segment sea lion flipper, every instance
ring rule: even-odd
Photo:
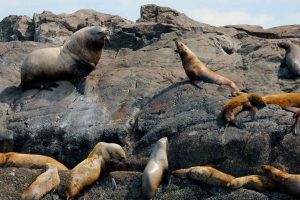
[[[204,88],[199,84],[195,83],[194,81],[190,81],[191,84],[197,88],[201,90]]]
[[[169,169],[165,170],[162,180],[162,192],[166,192],[170,185],[171,181],[170,171],[168,170]]]
[[[108,179],[106,182],[106,185],[112,189],[112,190],[116,190],[117,189],[117,185],[115,179],[110,175],[109,174]]]

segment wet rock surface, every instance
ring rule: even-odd
[[[175,52],[174,38],[180,38],[211,69],[235,81],[240,88],[265,95],[283,92],[300,92],[300,79],[280,79],[283,68],[279,68],[285,51],[277,46],[277,42],[288,41],[300,44],[299,26],[286,26],[264,29],[258,26],[235,26],[215,27],[197,22],[172,9],[153,5],[148,5],[141,8],[141,18],[135,23],[117,16],[103,14],[90,10],[81,10],[75,13],[56,15],[48,11],[40,14],[35,14],[33,19],[16,16],[9,16],[0,23],[0,77],[0,152],[13,151],[42,154],[54,157],[71,168],[84,159],[95,144],[100,141],[119,143],[123,146],[135,172],[114,172],[119,187],[115,192],[107,187],[102,179],[82,194],[88,199],[138,199],[140,194],[141,174],[135,171],[142,171],[149,157],[152,145],[160,138],[165,136],[169,137],[169,165],[171,169],[210,164],[223,171],[236,176],[261,173],[260,166],[264,164],[272,164],[291,173],[300,173],[300,138],[288,131],[292,121],[292,113],[287,112],[276,106],[269,106],[258,112],[255,122],[249,120],[244,112],[239,118],[247,127],[241,130],[231,126],[222,131],[222,121],[220,117],[223,105],[228,101],[230,92],[227,88],[203,82],[201,91],[188,82],[179,57]],[[35,90],[21,91],[18,87],[20,83],[20,67],[26,56],[35,49],[58,46],[75,31],[87,25],[104,25],[112,29],[111,44],[106,46],[96,69],[88,76],[84,95],[79,94],[69,81],[58,81],[59,87],[53,91]],[[279,193],[262,194],[248,190],[230,190],[210,187],[185,180],[173,178],[171,188],[165,193],[161,194],[163,199],[293,199],[293,197]],[[1,178],[0,199],[18,199],[22,192],[42,170],[35,170],[8,168],[0,168]],[[55,192],[46,196],[45,199],[60,198]],[[23,39],[13,37],[20,29]],[[21,27],[10,31],[9,27]]]

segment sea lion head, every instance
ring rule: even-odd
[[[156,144],[158,148],[163,148],[167,149],[168,147],[168,138],[166,137],[161,138],[160,140],[158,140]]]
[[[187,169],[177,169],[179,170],[175,170],[171,172],[171,176],[172,175],[179,178],[187,178],[187,177],[189,170]]]
[[[4,153],[0,153],[0,166],[3,166],[6,162],[6,154]]]
[[[98,48],[102,49],[102,48],[109,40],[110,31],[105,27],[95,26],[89,26],[91,27],[86,27],[86,34],[85,34],[87,45],[92,45],[90,46],[91,48],[100,49]]]
[[[277,44],[279,47],[284,49],[287,50],[290,48],[291,44],[290,42],[284,41],[285,42],[280,42]]]
[[[113,143],[109,143],[101,142],[96,145],[100,144],[99,145],[100,149],[100,154],[106,162],[110,162],[114,161],[118,162],[118,161],[122,162],[126,159],[126,155],[124,150],[123,149],[120,145]]]
[[[265,107],[266,105],[266,104],[261,96],[255,93],[251,94],[248,97],[249,100],[251,104],[257,108],[257,109],[261,109]]]
[[[177,39],[174,40],[177,48],[178,49],[174,51],[177,53],[179,53],[179,54],[181,58],[181,60],[182,60],[190,55],[194,55],[194,53],[183,43]]]

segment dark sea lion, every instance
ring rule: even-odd
[[[281,42],[277,45],[280,47],[286,50],[286,53],[284,58],[282,62],[282,66],[286,66],[292,77],[295,76],[299,77],[300,75],[300,47],[296,46],[297,45],[290,43],[292,42]]]
[[[83,79],[94,70],[101,56],[102,49],[107,39],[109,32],[106,28],[98,26],[93,26],[89,27],[86,27],[77,31],[65,42],[63,46],[55,48],[45,48],[36,50],[29,54],[21,66],[21,87],[25,90],[35,88],[52,90],[51,87],[59,86],[53,81],[62,80],[71,80],[77,82]]]

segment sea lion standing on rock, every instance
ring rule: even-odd
[[[63,80],[71,80],[76,82],[79,81],[88,75],[94,70],[101,56],[102,49],[107,39],[109,32],[106,28],[98,26],[93,26],[89,27],[86,27],[77,31],[65,42],[63,46],[55,48],[47,48],[36,50],[29,54],[21,67],[21,86],[23,90],[35,88],[52,90],[51,87],[57,87],[58,85],[52,81]]]
[[[167,151],[168,141],[167,137],[164,137],[157,141],[154,147],[150,156],[150,159],[147,164],[143,172],[142,179],[142,197],[145,199],[152,199],[156,196],[157,190],[163,181],[168,186],[170,182],[168,170],[168,166]]]
[[[290,193],[298,197],[299,199],[300,195],[300,175],[293,174],[289,174],[274,167],[269,165],[263,165],[262,168],[265,173],[267,176],[268,177],[276,183],[277,183]]]
[[[173,175],[180,178],[187,178],[196,181],[202,182],[207,184],[211,186],[222,187],[227,187],[227,184],[231,182],[235,177],[231,175],[222,172],[212,167],[206,166],[196,166],[189,168],[176,170],[171,173]]]
[[[68,168],[64,165],[58,161],[50,157],[42,155],[30,154],[17,153],[13,152],[10,152],[6,153],[0,153],[0,167],[14,167],[33,168],[43,168],[45,167],[47,163],[49,163],[55,166],[60,170],[68,170]]]
[[[263,96],[263,99],[266,104],[270,104],[277,105],[288,111],[290,111],[294,113],[295,122],[294,123],[292,127],[292,129],[295,135],[299,135],[300,133],[300,93],[282,93],[280,94]]]
[[[255,117],[255,115],[258,109],[260,109],[266,106],[265,102],[261,96],[255,93],[240,93],[240,95],[231,99],[224,105],[222,113],[223,118],[225,122],[225,128],[230,123],[239,128],[243,128],[245,126],[236,120],[236,116],[240,113],[244,111],[249,111],[251,115],[252,121]]]
[[[70,175],[68,182],[66,186],[65,195],[68,199],[72,199],[78,195],[81,191],[83,189],[89,186],[98,180],[102,171],[105,170],[105,164],[115,161],[122,162],[126,157],[125,152],[121,146],[117,144],[111,143],[99,142],[93,149],[89,154],[88,157],[72,169]]]
[[[240,90],[234,82],[227,78],[218,74],[215,72],[209,69],[205,64],[201,62],[195,54],[184,44],[180,41],[175,39],[175,43],[177,47],[177,49],[175,52],[179,53],[182,63],[184,69],[188,77],[193,84],[196,84],[193,82],[198,81],[203,81],[207,83],[214,83],[220,85],[225,85],[231,88],[231,93],[234,97],[236,93],[240,91]]]
[[[240,177],[234,179],[229,183],[226,185],[230,188],[236,189],[244,187],[248,189],[249,189],[264,193],[268,191],[269,190],[274,190],[278,189],[278,187],[273,181],[268,178],[264,176],[256,175],[250,175],[246,176]]]
[[[54,189],[58,187],[60,183],[60,178],[59,176],[57,167],[53,164],[47,163],[46,166],[46,171],[37,177],[35,181],[24,191],[21,197],[21,200],[38,200],[40,199],[49,192]]]
[[[281,42],[277,45],[280,47],[286,50],[286,53],[283,61],[282,62],[282,66],[286,66],[292,77],[295,76],[300,77],[300,48],[290,42]]]

